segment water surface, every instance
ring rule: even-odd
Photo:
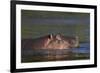
[[[79,48],[66,49],[60,50],[59,49],[53,50],[44,49],[46,50],[41,50],[33,49],[35,50],[31,49],[24,49],[22,52],[22,62],[37,62],[52,61],[62,61],[66,60],[64,61],[71,60],[83,60],[91,58],[90,57],[90,48],[89,43],[81,43]]]

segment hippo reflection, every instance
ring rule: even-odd
[[[56,35],[51,34],[49,35],[35,39],[32,44],[32,48],[35,49],[68,49],[76,47],[78,47],[79,43],[79,41],[78,36],[72,37],[64,36],[60,34],[56,34]]]

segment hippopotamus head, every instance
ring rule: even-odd
[[[79,43],[79,39],[78,36],[72,37],[70,37],[64,36],[60,34],[52,35],[52,33],[49,37],[46,45],[45,48],[52,49],[70,49],[71,48],[78,47]]]

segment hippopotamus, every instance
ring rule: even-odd
[[[49,34],[51,35],[47,35],[33,40],[32,47],[34,49],[69,49],[74,48],[79,46],[79,40],[78,36],[73,37],[65,36],[64,36],[60,34],[55,34],[57,35]]]

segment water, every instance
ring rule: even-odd
[[[34,49],[36,50],[30,49],[22,50],[22,58],[21,59],[22,63],[25,62],[25,63],[28,62],[37,62],[52,61],[59,61],[66,60],[64,61],[71,60],[83,60],[91,58],[90,57],[90,47],[89,43],[81,43],[79,48],[66,49],[60,50],[38,50]]]

